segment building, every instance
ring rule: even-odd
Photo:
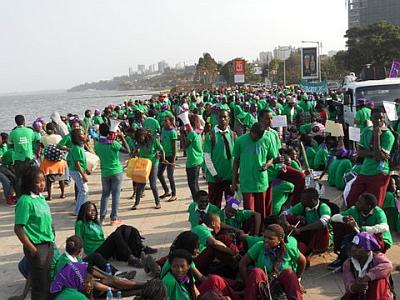
[[[143,64],[139,64],[137,67],[137,71],[140,73],[145,73],[146,69],[146,66]]]
[[[365,26],[373,24],[380,21],[387,21],[395,24],[400,25],[400,0],[347,0],[348,8],[348,27],[351,28],[361,26]]]
[[[259,55],[259,60],[261,64],[268,64],[272,61],[273,55],[271,51],[266,51],[268,52],[260,52]]]
[[[133,68],[131,67],[129,67],[129,77],[132,77],[134,74]]]
[[[165,69],[168,68],[168,63],[167,65],[166,61],[162,60],[164,61],[159,62],[158,65],[158,72],[160,73],[164,73]]]
[[[284,60],[288,59],[293,52],[295,52],[296,49],[294,47],[290,46],[278,46],[273,50],[274,56],[274,58],[280,60]]]

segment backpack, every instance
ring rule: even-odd
[[[65,159],[64,154],[64,152],[56,147],[56,145],[49,144],[44,150],[44,157],[46,160],[53,161],[61,161],[61,160]]]

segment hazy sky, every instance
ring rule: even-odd
[[[225,61],[240,56],[250,60],[255,59],[260,51],[271,51],[278,45],[291,45],[299,47],[302,40],[320,40],[323,44],[323,53],[332,50],[344,49],[345,43],[343,36],[347,28],[347,15],[344,0],[157,0],[2,0],[0,4],[0,92],[28,91],[50,89],[64,89],[80,83],[97,81],[128,73],[128,66],[156,63],[163,59],[172,65],[179,62],[194,63],[203,52],[208,52],[218,61]]]

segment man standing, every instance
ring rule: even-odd
[[[211,129],[205,138],[204,157],[206,168],[208,187],[209,198],[210,202],[220,208],[221,208],[222,197],[225,193],[225,199],[228,195],[232,195],[230,187],[232,180],[232,167],[233,161],[232,156],[236,136],[229,126],[229,114],[227,110],[220,110],[218,117],[218,125]]]
[[[347,199],[347,207],[349,208],[354,205],[361,194],[368,193],[373,194],[377,199],[378,206],[382,207],[388,184],[390,179],[389,172],[390,172],[389,165],[390,153],[392,149],[395,139],[393,134],[384,124],[385,115],[381,109],[373,109],[371,117],[373,126],[365,128],[361,133],[360,142],[358,145],[357,154],[364,159],[360,172],[356,179],[353,183]]]
[[[33,143],[38,143],[41,141],[35,135],[32,129],[25,127],[25,119],[23,115],[15,115],[15,121],[17,126],[11,131],[8,142],[13,149],[14,163],[16,179],[16,193],[18,198],[21,194],[20,192],[21,184],[21,178],[23,173],[25,169],[29,163],[33,158]]]
[[[271,144],[268,136],[264,135],[264,130],[259,123],[255,123],[248,134],[243,135],[236,140],[233,153],[234,158],[233,169],[232,191],[236,191],[240,182],[240,190],[243,194],[244,205],[244,209],[253,210],[261,214],[262,220],[267,216],[271,214],[272,208],[271,192],[267,194],[268,186],[268,174],[267,170],[273,161],[271,155]]]

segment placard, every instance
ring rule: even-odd
[[[304,79],[317,79],[318,77],[319,72],[318,67],[319,69],[318,62],[318,48],[316,47],[311,47],[307,48],[301,48],[301,78]]]
[[[396,106],[394,102],[388,102],[384,101],[383,104],[385,111],[389,120],[390,121],[394,121],[398,120],[398,115],[396,110]]]
[[[335,122],[331,120],[327,120],[325,124],[325,131],[329,133],[331,133],[331,132],[335,126]]]
[[[361,141],[360,140],[360,128],[354,127],[349,127],[349,140],[357,142]]]
[[[326,132],[331,134],[331,136],[340,137],[344,136],[344,133],[342,124],[333,122],[334,121],[328,120],[326,122],[325,128]]]
[[[276,115],[278,116],[274,116],[272,120],[272,126],[270,127],[274,128],[283,127],[287,127],[287,116],[285,115]]]

